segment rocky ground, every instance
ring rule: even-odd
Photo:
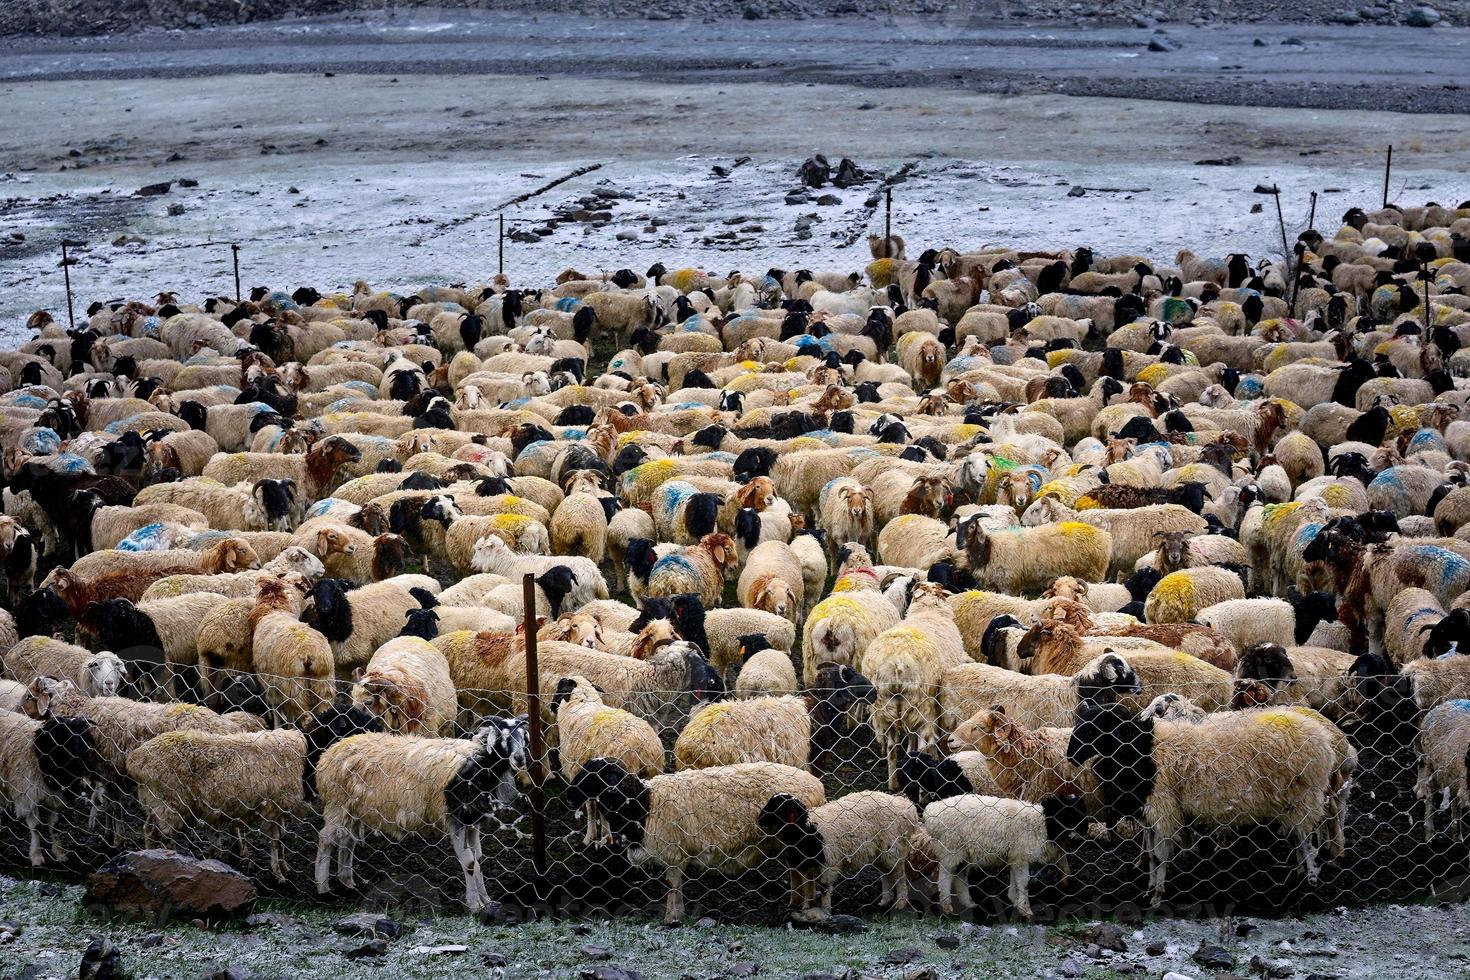
[[[81,973],[86,978],[126,976],[220,980],[339,978],[345,975],[436,977],[475,975],[514,978],[568,977],[604,980],[765,976],[829,980],[937,980],[980,976],[1198,979],[1247,977],[1355,980],[1394,975],[1433,980],[1464,977],[1470,959],[1470,913],[1465,906],[1386,906],[1278,920],[1231,918],[1203,921],[1162,918],[1122,926],[1078,920],[1054,927],[976,925],[952,919],[897,917],[838,921],[839,932],[754,928],[704,919],[674,930],[640,919],[547,920],[511,923],[453,915],[356,914],[324,907],[263,903],[248,918],[217,928],[178,922],[161,926],[103,920],[81,908],[81,887],[0,878],[0,976],[33,980],[76,976],[90,946],[92,962],[114,952],[116,973]]]
[[[1470,3],[1465,0],[1434,0],[1434,6],[1412,0],[1190,0],[1166,4],[1153,0],[905,0],[724,0],[431,0],[421,3],[410,0],[10,0],[0,33],[96,35],[150,28],[186,28],[343,12],[411,11],[420,8],[468,8],[525,12],[563,12],[603,17],[710,20],[728,18],[816,18],[846,16],[958,14],[988,22],[1024,21],[1075,23],[1181,22],[1195,23],[1286,22],[1292,23],[1395,24],[1430,27],[1440,23],[1470,24]]]

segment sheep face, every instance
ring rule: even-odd
[[[1143,687],[1135,671],[1123,658],[1110,650],[1089,663],[1076,675],[1075,682],[1081,699],[1105,705],[1120,694],[1142,694]]]
[[[322,559],[334,554],[353,555],[356,550],[356,545],[340,530],[333,528],[323,528],[318,531],[315,537],[315,543],[316,555]]]
[[[796,607],[795,595],[789,584],[779,579],[771,578],[759,584],[751,595],[752,607],[787,618],[793,618]]]
[[[104,651],[89,659],[86,665],[88,693],[93,697],[116,696],[126,678],[126,667],[117,655],[109,651]]]
[[[566,794],[566,804],[573,811],[589,802],[597,802],[599,813],[607,823],[614,838],[634,847],[642,845],[650,807],[649,787],[619,763],[610,759],[600,758],[588,761],[573,779]]]

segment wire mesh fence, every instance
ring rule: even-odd
[[[1237,682],[1230,703],[1202,717],[1191,704],[1210,703],[1218,691],[1121,679],[1086,700],[1044,706],[1059,724],[1029,726],[1024,698],[989,705],[994,689],[953,687],[908,706],[936,719],[938,737],[920,753],[914,735],[886,725],[903,693],[876,688],[852,668],[827,668],[801,693],[735,696],[697,673],[675,691],[604,687],[569,669],[587,647],[541,642],[541,754],[532,752],[527,683],[496,691],[463,691],[437,716],[408,683],[332,682],[284,712],[268,696],[301,680],[224,672],[207,707],[167,701],[165,691],[135,677],[119,692],[144,701],[86,697],[63,681],[33,681],[19,707],[36,722],[11,714],[6,742],[38,759],[40,786],[27,797],[20,768],[7,781],[15,816],[3,833],[5,863],[89,870],[120,851],[160,845],[229,861],[279,896],[495,914],[608,912],[680,919],[705,915],[762,924],[892,910],[1048,920],[1078,915],[1250,911],[1260,914],[1416,897],[1461,897],[1464,861],[1460,830],[1470,703],[1452,702],[1419,725],[1375,708],[1353,683],[1318,713],[1304,682]],[[634,668],[664,668],[695,659],[677,640]],[[442,648],[467,640],[452,633],[421,643]],[[267,729],[262,718],[296,719]]]

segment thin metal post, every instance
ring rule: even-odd
[[[536,592],[534,576],[528,572],[523,578],[524,625],[529,746],[531,757],[529,773],[531,782],[530,793],[532,828],[533,867],[537,876],[538,894],[547,874],[546,846],[542,757],[543,741],[537,645]]]
[[[67,300],[69,329],[75,329],[74,316],[73,296],[69,273],[69,259],[67,250],[68,242],[64,238],[61,243],[62,257],[62,262]]]
[[[891,235],[892,188],[891,186],[886,189],[885,198],[886,199],[884,253],[885,257],[892,258]]]
[[[1311,192],[1311,206],[1309,216],[1308,230],[1314,230],[1315,226],[1315,213],[1318,197],[1318,192]]]
[[[239,264],[239,247],[237,243],[231,243],[234,277],[236,303],[241,302],[241,284]]]
[[[1278,214],[1278,221],[1283,249],[1283,260],[1285,264],[1287,273],[1294,275],[1291,261],[1293,253],[1288,244],[1284,221],[1284,216],[1281,206],[1279,185],[1272,188]],[[1293,307],[1289,312],[1289,316],[1295,317],[1294,305],[1295,291],[1294,289],[1292,294],[1293,302]]]
[[[1390,143],[1387,149],[1383,194],[1383,207],[1387,208],[1389,201],[1389,189],[1393,147]]]
[[[504,265],[504,215],[502,211],[499,216],[498,252],[497,275],[503,275]]]
[[[1427,343],[1429,340],[1429,334],[1432,326],[1431,319],[1429,285],[1429,276],[1427,263],[1421,263],[1422,273],[1424,277],[1423,283],[1423,295],[1425,310],[1425,320],[1423,341]]]

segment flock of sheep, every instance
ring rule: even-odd
[[[789,874],[793,913],[820,918],[851,877],[876,869],[885,907],[970,908],[969,871],[1006,870],[1014,912],[1030,917],[1029,873],[1099,844],[1137,858],[1157,908],[1177,851],[1270,825],[1309,884],[1349,849],[1359,752],[1387,718],[1413,726],[1425,835],[1442,808],[1459,837],[1470,728],[1470,538],[1470,347],[1470,204],[1349,211],[1332,237],[1306,231],[1291,262],[1180,253],[1169,267],[1132,255],[949,248],[908,259],[901,239],[877,240],[863,274],[782,270],[721,276],[690,269],[560,275],[553,285],[428,286],[414,294],[255,290],[243,303],[222,297],[97,302],[72,330],[37,312],[32,340],[0,357],[0,441],[3,445],[0,794],[29,831],[29,862],[65,861],[62,820],[101,825],[118,847],[142,819],[145,843],[205,832],[242,850],[267,841],[273,875],[292,876],[282,826],[313,821],[317,891],[354,886],[354,849],[367,835],[449,837],[471,910],[490,904],[481,831],[516,840],[530,755],[523,589],[531,576],[548,763],[587,855],[609,849],[667,876],[666,920],[683,919],[685,871],[744,872],[772,859]]]

